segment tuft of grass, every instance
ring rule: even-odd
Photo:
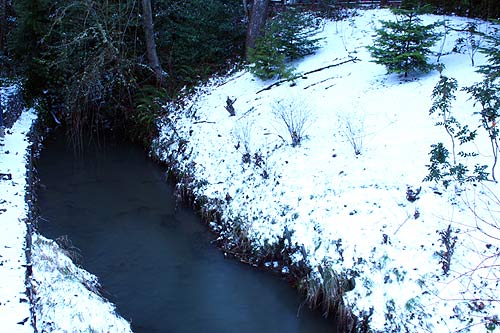
[[[335,315],[340,323],[344,323],[350,327],[353,323],[353,316],[345,305],[343,299],[344,294],[354,288],[354,280],[345,273],[340,274],[334,271],[330,265],[326,264],[319,267],[317,272],[312,272],[299,283],[299,290],[305,294],[305,302],[311,309],[319,309],[323,312],[323,316]]]

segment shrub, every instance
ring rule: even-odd
[[[347,140],[353,149],[356,156],[361,155],[363,148],[363,142],[365,134],[364,127],[364,118],[356,118],[354,114],[349,114],[344,117],[339,119],[341,126],[342,131]]]
[[[253,74],[262,79],[269,79],[277,77],[282,78],[288,78],[292,76],[293,70],[287,61],[297,59],[313,53],[319,48],[318,43],[320,39],[311,37],[319,30],[321,20],[312,16],[293,9],[290,9],[279,14],[270,20],[265,29],[264,35],[257,39],[255,47],[249,51],[249,61],[254,65],[249,68]]]
[[[500,131],[497,125],[500,119],[500,40],[500,30],[496,29],[493,34],[486,36],[487,46],[479,49],[481,52],[487,56],[488,63],[479,67],[478,72],[484,75],[483,81],[462,89],[469,93],[474,100],[474,104],[479,104],[482,110],[476,113],[480,115],[482,127],[487,133],[490,140],[493,158],[493,163],[491,167],[491,175],[493,180],[496,181],[495,170],[497,164],[500,151],[500,143],[499,141]]]
[[[299,146],[305,137],[306,128],[309,122],[309,113],[306,106],[303,102],[294,100],[279,100],[272,106],[274,115],[284,126],[290,136],[292,148],[293,147]]]
[[[473,172],[471,173],[467,166],[461,163],[450,163],[448,160],[449,152],[440,141],[440,143],[431,145],[430,160],[431,164],[427,165],[429,173],[424,179],[424,181],[441,181],[444,187],[447,188],[453,180],[461,184],[468,182],[477,182],[487,179],[487,174],[485,171],[487,165],[480,165],[476,164]]]

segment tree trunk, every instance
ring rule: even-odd
[[[0,0],[0,52],[3,52],[5,47],[5,42],[7,26],[6,5],[6,0]]]
[[[157,52],[156,44],[154,38],[154,29],[153,24],[152,11],[151,0],[142,0],[143,23],[144,27],[146,46],[147,50],[147,54],[149,65],[152,69],[155,75],[156,80],[159,85],[163,85],[163,82],[165,74],[162,68],[158,57]]]
[[[253,0],[250,16],[247,28],[246,41],[246,56],[248,59],[249,50],[255,47],[255,43],[257,38],[262,34],[266,21],[268,13],[269,5],[269,0]]]
[[[243,5],[245,16],[246,23],[248,23],[250,14],[249,15],[248,1],[246,0],[241,0],[243,1]]]

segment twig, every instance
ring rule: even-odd
[[[403,226],[404,225],[405,225],[407,221],[409,221],[411,216],[409,214],[406,219],[403,223],[402,222],[394,233],[395,236],[396,234]]]
[[[193,124],[198,124],[205,123],[210,124],[214,124],[217,122],[209,121],[196,121],[198,122],[193,122]]]

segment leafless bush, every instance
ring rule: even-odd
[[[481,48],[482,36],[485,33],[481,31],[481,22],[478,20],[472,20],[467,22],[465,27],[462,30],[467,32],[465,37],[460,37],[456,40],[455,51],[467,53],[471,61],[471,65],[475,67],[475,56],[478,50]],[[462,50],[465,49],[465,52]]]
[[[360,117],[356,118],[352,113],[338,119],[341,127],[342,132],[353,149],[356,156],[361,155],[363,148],[364,134],[364,118]]]
[[[253,126],[253,122],[245,120],[241,120],[233,130],[233,135],[237,142],[235,147],[238,151],[242,145],[245,154],[246,153],[250,154],[250,150],[251,136]]]
[[[306,129],[310,121],[310,113],[308,107],[303,101],[296,99],[289,99],[287,100],[277,100],[272,106],[274,116],[277,118],[281,125],[285,127],[290,137],[292,147],[299,146],[306,136]]]
[[[481,183],[474,187],[474,192],[468,191],[462,192],[461,198],[474,217],[472,223],[460,227],[469,230],[467,234],[471,239],[466,244],[477,258],[469,265],[463,267],[458,271],[459,277],[469,293],[475,295],[477,289],[481,288],[483,296],[480,298],[475,297],[474,301],[499,301],[497,287],[500,282],[499,264],[500,256],[500,198],[497,194],[496,190],[483,183]]]

